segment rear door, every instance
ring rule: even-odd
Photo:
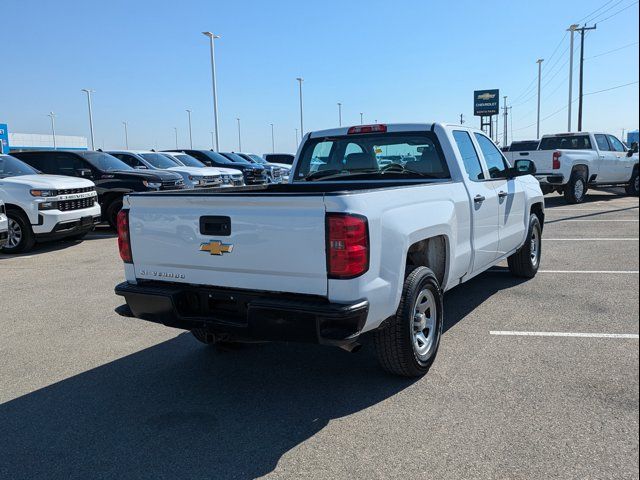
[[[464,130],[454,130],[453,135],[464,165],[465,171],[470,181],[465,182],[470,196],[473,222],[472,237],[474,254],[473,271],[477,271],[491,265],[496,258],[499,245],[499,229],[498,222],[499,208],[497,192],[488,178],[480,160],[480,157],[469,132]]]
[[[136,278],[255,290],[323,295],[327,293],[325,241],[325,209],[322,195],[312,196],[257,194],[150,194],[130,195],[130,223],[133,258]]]
[[[499,211],[498,225],[499,229],[499,244],[497,256],[502,256],[518,248],[524,240],[525,228],[524,222],[525,216],[526,201],[524,188],[517,179],[507,179],[509,165],[493,142],[487,137],[479,133],[474,133],[488,171],[492,186],[497,192]]]

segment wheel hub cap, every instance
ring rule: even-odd
[[[8,237],[7,246],[11,248],[15,248],[21,242],[23,234],[20,225],[13,219],[9,218],[8,223]]]
[[[413,327],[412,331],[414,351],[422,361],[428,359],[431,355],[437,335],[437,305],[433,294],[429,289],[424,289],[418,295],[414,308]]]
[[[534,267],[537,266],[539,259],[539,255],[540,239],[539,232],[534,228],[531,238],[530,249],[530,254],[531,262]]]
[[[583,196],[584,192],[584,185],[582,181],[577,181],[574,187],[574,193],[576,197],[576,198],[580,198]]]

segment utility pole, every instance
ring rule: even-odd
[[[88,106],[89,118],[90,129],[91,149],[95,150],[94,143],[95,145],[94,138],[94,129],[93,124],[92,107],[91,94],[95,92],[94,91],[89,89],[81,89],[81,91],[85,92],[87,95]]]
[[[337,103],[338,107],[339,125],[340,126],[342,126],[342,110],[341,112],[342,103],[339,102]]]
[[[504,117],[503,124],[504,122],[503,129],[503,146],[507,146],[508,144],[508,121],[507,123],[508,117],[507,96],[504,96]]]
[[[296,147],[296,149],[299,144],[298,137],[298,130],[296,127],[295,131],[295,135],[296,143],[295,141]]]
[[[360,123],[362,126],[363,122],[363,112],[360,112]]]
[[[540,115],[541,93],[541,66],[544,59],[538,59],[536,63],[538,64],[538,73],[537,106],[537,134],[536,139],[540,139]]]
[[[188,123],[189,135],[190,145],[190,149],[193,149],[192,132],[191,113],[193,112],[189,109],[185,109],[188,114]]]
[[[465,123],[464,118],[464,116],[461,112],[460,117],[460,124],[463,125]]]
[[[175,139],[175,145],[176,151],[178,148],[178,132],[177,127],[174,127]]]
[[[299,94],[300,116],[300,128],[301,136],[305,135],[304,134],[303,119],[303,97],[302,84],[304,80],[302,77],[297,77],[296,80],[298,81],[299,85]]]
[[[272,148],[272,153],[275,153],[275,145],[274,128],[274,124],[272,123],[270,124],[271,128],[271,132]]]
[[[240,117],[236,118],[237,122],[238,134],[238,151],[241,152],[242,152],[241,136],[241,130]]]
[[[573,68],[574,46],[574,39],[575,31],[580,26],[576,24],[572,24],[568,30],[571,34],[570,39],[570,46],[569,77],[569,86],[568,109],[568,132],[572,132],[572,98],[573,76]]]
[[[51,121],[51,125],[53,141],[53,147],[54,151],[57,148],[56,143],[55,121],[55,116],[57,115],[53,112],[51,112],[47,115],[50,117]]]
[[[592,27],[587,27],[577,28],[576,31],[580,32],[581,36],[580,64],[579,81],[579,96],[578,119],[578,131],[581,132],[582,130],[583,103],[583,92],[584,70],[584,47],[585,31],[591,30],[595,30],[597,28],[597,24]]]
[[[216,82],[216,72],[215,61],[214,44],[214,40],[220,38],[220,36],[212,33],[213,32],[201,32],[210,39],[210,55],[212,78],[213,111],[214,115],[215,146],[215,150],[218,151],[219,149],[219,140],[218,117],[217,89]]]
[[[125,141],[125,149],[127,150],[129,149],[128,134],[128,123],[125,121],[122,122],[122,123],[124,127]]]

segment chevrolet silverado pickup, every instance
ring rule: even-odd
[[[546,194],[555,191],[564,195],[566,201],[571,204],[582,203],[589,187],[615,186],[625,186],[627,194],[637,196],[639,191],[638,178],[638,153],[629,149],[616,137],[610,134],[581,132],[546,135],[542,137],[537,148],[533,150],[511,149],[506,154],[507,158],[512,161],[525,158],[531,160],[536,166],[542,190]]]
[[[4,245],[8,238],[8,220],[6,214],[6,208],[4,203],[0,197],[0,250]]]
[[[426,124],[365,125],[307,133],[295,158],[290,183],[221,190],[139,193],[128,195],[118,219],[118,244],[127,280],[114,288],[127,302],[115,310],[120,314],[191,331],[196,339],[207,344],[250,341],[299,341],[338,346],[350,352],[358,348],[360,336],[371,335],[380,362],[385,370],[403,376],[423,376],[435,359],[443,328],[443,293],[505,260],[514,275],[533,278],[541,260],[544,201],[532,162],[520,159],[512,168],[495,144],[481,132],[464,126]],[[381,163],[380,158],[400,160]]]
[[[30,250],[36,242],[66,238],[80,239],[94,229],[94,225],[100,221],[101,210],[98,204],[95,186],[90,180],[63,176],[41,174],[30,166],[9,155],[0,155],[0,203],[4,202],[8,221],[8,234],[6,241],[2,240],[3,211],[0,211],[0,244],[4,244],[1,250],[6,253],[18,253]]]

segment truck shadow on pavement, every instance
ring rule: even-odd
[[[357,354],[351,354],[332,348],[313,345],[279,344],[250,345],[235,351],[221,352],[198,343],[187,332],[172,339],[51,385],[0,405],[0,478],[14,479],[63,478],[224,478],[251,479],[270,473],[284,454],[317,434],[332,420],[359,412],[390,398],[413,384],[416,380],[390,376],[379,369],[370,344]],[[450,329],[497,290],[517,285],[520,281],[504,273],[494,272],[486,274],[446,294],[447,322],[444,330]],[[341,455],[329,451],[318,455]]]

